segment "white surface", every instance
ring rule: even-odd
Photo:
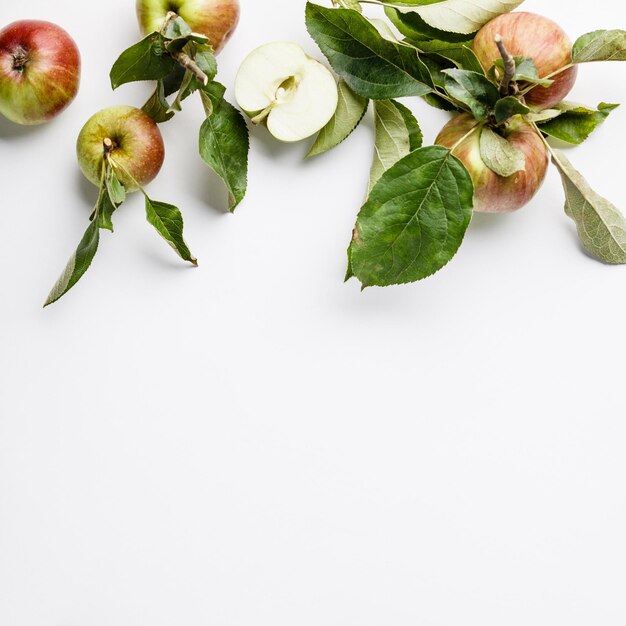
[[[85,58],[83,87],[71,110],[51,124],[29,131],[0,122],[2,273],[0,404],[0,625],[5,626],[245,626],[459,626],[622,626],[626,622],[625,373],[626,267],[604,267],[579,251],[572,223],[563,215],[559,178],[553,171],[535,202],[514,216],[476,218],[458,257],[443,272],[420,284],[361,293],[355,281],[344,286],[345,250],[366,185],[372,142],[371,122],[328,156],[303,162],[308,145],[278,146],[263,129],[253,131],[249,196],[235,216],[223,214],[225,195],[195,153],[202,108],[195,102],[163,129],[169,154],[162,174],[149,189],[155,198],[176,202],[185,213],[188,243],[201,262],[199,270],[187,269],[145,223],[140,197],[133,197],[116,217],[116,234],[104,235],[96,261],[84,280],[62,301],[44,311],[40,306],[83,232],[95,193],[82,179],[74,160],[74,139],[87,117],[113,102],[140,104],[149,92],[146,85],[109,90],[107,72],[119,52],[137,38],[132,0],[111,0],[99,6],[30,0],[2,7],[3,21],[32,16],[53,19],[74,34]],[[238,64],[253,47],[274,39],[293,39],[320,57],[305,31],[301,0],[244,0],[241,27],[220,58],[221,80],[231,88]],[[570,156],[596,189],[626,210],[623,169],[626,110],[618,109],[596,136]],[[595,28],[626,26],[626,5],[600,0],[590,13],[566,0],[528,0],[523,7],[556,17],[573,37]],[[573,98],[591,103],[626,101],[626,64],[583,67]],[[430,142],[446,117],[417,101],[413,105]]]

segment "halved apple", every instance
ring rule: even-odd
[[[338,92],[335,78],[325,66],[307,55],[299,45],[291,42],[273,42],[257,48],[246,57],[238,71],[235,87],[235,96],[239,105],[255,124],[265,123],[270,133],[279,140],[286,142],[295,142],[310,137],[325,126],[335,113],[338,102]]]

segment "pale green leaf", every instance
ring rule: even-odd
[[[481,132],[480,143],[480,153],[483,161],[487,167],[500,176],[504,177],[508,177],[517,172],[525,169],[525,156],[523,152],[513,145],[506,139],[495,132],[488,127],[484,127]]]
[[[567,215],[575,221],[581,243],[587,252],[605,263],[614,264],[626,264],[626,219],[613,204],[590,188],[588,183],[583,177],[572,165],[563,153],[555,150],[553,154],[553,160],[561,176],[566,196],[565,209]]]
[[[353,92],[342,78],[338,84],[338,92],[339,96],[337,109],[333,117],[320,132],[309,152],[308,157],[316,156],[333,148],[345,140],[355,129],[359,124],[367,111],[369,100]]]

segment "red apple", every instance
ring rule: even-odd
[[[193,31],[207,36],[216,54],[221,50],[234,31],[238,23],[240,14],[240,7],[239,0],[137,0],[136,4],[137,14],[142,32],[146,35],[161,29],[167,16],[171,12],[178,14],[188,25]]]
[[[495,39],[498,34],[502,37],[504,45],[513,56],[521,56],[532,59],[537,67],[540,78],[544,78],[572,63],[572,42],[564,31],[552,20],[536,14],[525,12],[515,12],[501,15],[486,24],[476,35],[472,47],[483,68],[487,71],[492,67],[495,61],[501,58]],[[536,86],[525,95],[526,104],[540,108],[549,108],[564,99],[574,86],[577,74],[577,67],[573,66],[554,76],[554,83],[549,87]]]
[[[515,211],[529,202],[541,186],[545,177],[549,161],[547,150],[542,140],[532,126],[518,118],[512,118],[508,123],[506,138],[525,155],[525,168],[508,177],[499,176],[485,165],[480,154],[480,127],[468,135],[478,123],[470,114],[464,113],[453,118],[442,130],[434,143],[450,148],[456,147],[452,152],[468,169],[474,184],[474,211],[495,213]]]
[[[77,155],[80,167],[87,179],[98,187],[101,183],[104,155],[104,144],[107,139],[112,142],[112,149],[108,150],[111,159],[121,167],[116,172],[127,192],[133,192],[146,185],[156,177],[162,166],[165,154],[163,140],[159,129],[155,122],[142,110],[129,106],[112,106],[97,113],[89,119],[81,131],[77,141]]]
[[[40,124],[53,118],[66,108],[75,97],[79,88],[80,76],[80,55],[76,44],[66,31],[53,23],[33,20],[22,20],[11,24],[0,31],[0,112],[11,121],[26,125]]]

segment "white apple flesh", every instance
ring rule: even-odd
[[[262,46],[253,51],[243,62],[236,77],[235,96],[239,105],[255,123],[265,122],[270,133],[277,139],[286,142],[296,142],[312,136],[326,125],[335,113],[338,102],[338,90],[334,76],[325,66],[308,56],[299,45],[289,42],[274,42]]]

